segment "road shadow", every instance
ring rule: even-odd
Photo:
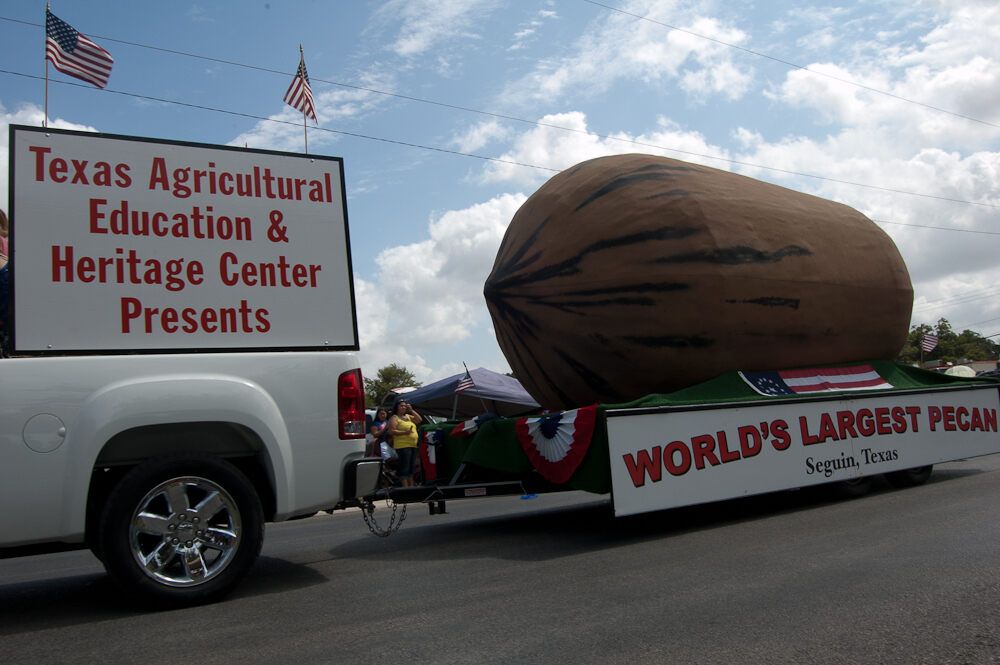
[[[352,540],[329,550],[334,558],[376,559],[382,562],[403,564],[410,561],[488,558],[524,561],[544,561],[651,540],[669,539],[688,533],[813,509],[819,506],[850,501],[865,502],[886,493],[908,491],[892,489],[880,475],[869,494],[857,498],[846,497],[833,485],[822,485],[623,517],[615,517],[610,499],[596,496],[592,503],[541,509],[527,514],[521,513],[462,519],[452,522],[405,524],[399,533],[387,538],[368,538]],[[931,486],[982,473],[976,469],[947,469],[933,474],[927,485]],[[425,511],[423,504],[411,504],[409,510]],[[431,519],[448,520],[447,515]]]
[[[595,495],[592,502],[562,507],[544,508],[533,512],[469,518],[444,515],[405,524],[401,532],[388,538],[361,536],[329,550],[330,559],[353,559],[399,565],[409,561],[490,558],[525,561],[544,561],[651,540],[670,539],[687,533],[802,511],[826,504],[847,501],[826,485],[656,512],[615,519],[609,499]],[[104,572],[98,572],[0,585],[0,637],[131,616],[154,611],[131,602]],[[281,558],[262,556],[240,586],[221,604],[328,583],[328,579],[308,563],[293,563]],[[983,473],[977,469],[936,469],[927,487]],[[879,477],[872,494],[852,500],[863,502],[893,490]],[[412,504],[410,511],[425,511],[423,504]],[[198,607],[168,612],[195,612]]]
[[[104,572],[91,574],[61,577],[20,583],[0,585],[0,636],[26,633],[38,630],[46,630],[155,612],[196,612],[198,607],[172,610],[157,610],[132,601]],[[327,582],[326,578],[308,565],[291,563],[282,559],[261,556],[248,575],[232,594],[219,603],[223,604],[244,598],[284,592]]]

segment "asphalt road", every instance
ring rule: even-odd
[[[603,498],[579,493],[452,502],[447,516],[430,516],[422,506],[414,506],[401,531],[386,540],[371,536],[356,511],[269,526],[262,559],[233,597],[214,606],[157,613],[136,611],[120,596],[90,553],[74,552],[0,561],[0,663],[19,663],[429,663],[602,663],[1000,663],[1000,455],[940,466],[926,486],[905,490],[879,489],[858,500],[835,500],[822,491],[805,490],[615,520]]]

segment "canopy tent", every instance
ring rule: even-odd
[[[471,418],[488,412],[507,417],[517,416],[539,410],[540,406],[525,390],[517,379],[482,368],[469,370],[472,385],[460,390],[460,384],[468,384],[465,371],[405,393],[405,399],[423,413],[449,418]]]

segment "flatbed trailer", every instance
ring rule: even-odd
[[[925,483],[934,464],[1000,453],[1000,435],[997,423],[1000,406],[1000,383],[986,380],[952,382],[921,388],[875,390],[861,393],[837,391],[770,399],[730,400],[692,404],[632,405],[599,409],[589,460],[605,464],[615,516],[623,516],[829,483],[840,483],[848,493],[863,494],[875,476],[884,475],[894,487]],[[383,489],[379,496],[401,504],[427,502],[432,514],[445,512],[446,501],[487,496],[536,494],[580,488],[579,484],[550,482],[533,468],[521,474],[505,473],[462,462],[438,482],[418,487]]]

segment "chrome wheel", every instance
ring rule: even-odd
[[[148,492],[139,503],[132,517],[129,530],[129,542],[132,555],[144,574],[156,582],[172,587],[190,587],[203,584],[221,574],[232,561],[238,550],[242,535],[242,523],[238,504],[223,487],[206,478],[194,476],[183,476],[164,481]]]

